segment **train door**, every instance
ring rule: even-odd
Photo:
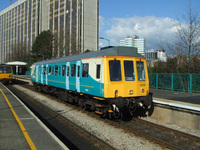
[[[36,82],[38,82],[38,70],[39,66],[37,64],[36,69]]]
[[[66,65],[66,72],[67,70],[66,77],[66,89],[69,90],[69,76],[70,72],[69,74],[70,66],[70,62],[67,62]]]
[[[46,80],[46,85],[48,85],[48,63],[45,68],[45,72]]]
[[[77,61],[76,66],[77,64],[77,69],[76,73],[77,71],[76,78],[76,88],[77,92],[80,92],[80,68],[81,62],[79,61]]]
[[[98,62],[97,61],[96,68],[96,80],[98,83],[96,87],[96,92],[98,93],[95,93],[99,96],[102,96],[103,92],[102,88],[103,78],[103,66],[102,68],[103,64],[104,63]]]
[[[41,82],[43,85],[43,73],[44,69],[42,64],[41,69],[41,73],[40,71],[41,77]]]

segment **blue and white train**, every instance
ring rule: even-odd
[[[79,105],[85,108],[94,110],[95,112],[104,116],[119,118],[123,116],[128,112],[132,115],[139,107],[141,108],[148,109],[152,104],[152,95],[149,91],[149,83],[146,60],[143,56],[137,53],[137,49],[132,47],[112,47],[103,50],[77,55],[54,59],[37,62],[31,66],[31,79],[34,85],[37,90],[56,95],[62,99]]]

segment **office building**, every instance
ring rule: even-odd
[[[136,47],[138,49],[138,53],[143,54],[141,55],[145,55],[146,45],[146,41],[145,39],[141,39],[136,35],[132,35],[134,36],[129,36],[122,40],[120,40],[120,46],[121,46]]]
[[[152,61],[158,61],[159,60],[165,62],[167,61],[167,57],[165,51],[163,50],[158,50],[150,49],[152,50],[147,50],[145,56],[146,54],[146,59]]]
[[[52,53],[54,53],[54,57],[57,57],[58,51],[60,49],[65,49],[68,55],[83,52],[88,49],[91,50],[97,50],[98,46],[99,6],[99,0],[19,0],[0,12],[0,64],[8,61],[12,61],[14,51],[20,51],[20,53],[24,53],[30,56],[30,51],[33,43],[35,39],[42,31],[47,30],[51,30],[54,35],[54,49]]]

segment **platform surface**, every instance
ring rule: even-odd
[[[175,91],[166,90],[156,89],[150,89],[150,93],[151,91],[153,94],[153,101],[156,103],[158,103],[175,107],[178,107],[191,110],[198,111],[200,112],[200,94],[194,93],[190,93]]]
[[[67,149],[63,143],[53,135],[51,131],[49,131],[46,127],[27,107],[22,104],[20,100],[13,95],[6,87],[0,83],[0,149],[3,150],[9,150],[18,149],[22,150],[33,149],[45,149],[52,150]]]

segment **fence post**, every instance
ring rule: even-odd
[[[156,73],[156,89],[158,89],[158,73]]]
[[[173,92],[173,74],[172,72],[171,81],[171,89]]]
[[[190,74],[190,93],[192,93],[192,74]]]

